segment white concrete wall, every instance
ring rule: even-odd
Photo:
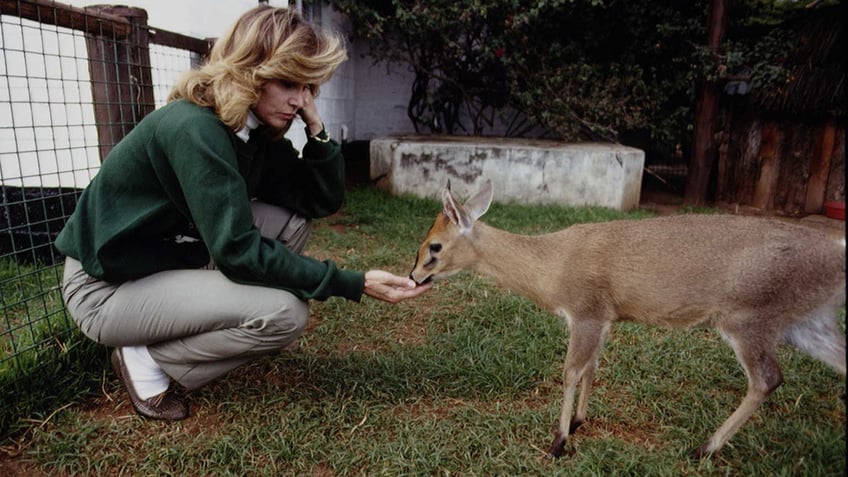
[[[3,59],[0,63],[0,183],[13,186],[84,187],[99,168],[99,153],[88,67],[86,42],[81,33],[64,28],[46,27],[34,22],[4,15],[0,24],[0,48],[3,52]]]
[[[367,54],[370,50],[368,43],[361,40],[355,42],[355,56],[351,55],[355,70],[355,113],[354,140],[369,140],[381,137],[414,134],[416,129],[407,114],[407,109],[414,77],[413,73],[408,65],[377,63]],[[496,117],[492,126],[483,131],[486,136],[503,136],[507,131],[507,126]],[[537,128],[528,132],[528,137],[540,137],[544,132],[541,128]],[[461,110],[460,115],[466,126],[470,128],[467,111]],[[420,134],[430,134],[430,130],[424,127]]]
[[[411,92],[411,87],[414,76],[404,65],[388,65],[384,63],[376,64],[368,54],[368,44],[358,40],[355,44],[355,58],[352,54],[355,71],[355,119],[354,138],[358,140],[368,140],[390,135],[415,133],[415,129],[407,114],[407,105]]]

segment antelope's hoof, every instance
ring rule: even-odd
[[[561,436],[560,433],[557,433],[549,448],[548,453],[550,457],[555,458],[560,458],[564,454],[565,450],[565,446],[567,442],[567,438]]]
[[[577,420],[576,419],[571,421],[569,429],[569,435],[572,435],[577,429],[581,427],[581,425],[585,422],[583,419]]]
[[[708,444],[704,444],[692,450],[689,455],[692,460],[701,460],[705,458],[711,457],[715,451],[708,451],[709,447]]]

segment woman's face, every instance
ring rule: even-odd
[[[270,80],[262,87],[257,104],[253,110],[258,119],[274,129],[283,130],[287,129],[300,110],[307,102],[312,100],[312,93],[308,85],[279,80]]]

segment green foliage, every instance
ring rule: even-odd
[[[721,55],[716,70],[704,72],[707,76],[720,80],[739,76],[740,71],[748,79],[756,96],[762,96],[765,91],[779,91],[787,81],[791,73],[786,62],[801,41],[796,21],[804,12],[797,11],[797,6],[789,2],[773,2],[754,1],[741,4],[738,13],[743,19],[734,25],[722,47]]]
[[[469,2],[437,1],[433,2],[343,0],[335,4],[351,18],[358,35],[372,41],[375,60],[410,64],[415,74],[408,114],[416,126],[435,133],[472,134],[491,133],[499,124],[505,125],[506,135],[521,135],[540,125],[558,138],[572,140],[584,138],[617,140],[623,131],[647,130],[669,142],[678,139],[681,118],[687,120],[693,67],[688,60],[698,39],[703,36],[704,1],[657,5],[653,2],[612,2],[567,0],[532,2],[481,0]]]
[[[513,91],[519,100],[514,106],[526,111],[562,139],[571,140],[588,139],[619,140],[624,132],[647,130],[654,137],[661,135],[659,127],[675,131],[666,141],[673,143],[684,129],[680,124],[665,124],[662,118],[688,119],[692,73],[688,58],[696,39],[703,34],[702,22],[695,21],[703,12],[704,2],[676,2],[672,5],[658,5],[654,2],[629,2],[606,6],[589,5],[584,2],[575,2],[549,9],[527,19],[523,35],[514,47],[518,54],[510,57]]]
[[[648,137],[647,144],[633,144],[669,155],[678,144],[689,144],[693,117],[694,83],[698,77],[722,81],[743,67],[750,68],[754,88],[771,89],[785,81],[787,73],[781,62],[796,39],[783,23],[803,9],[804,3],[778,0],[749,0],[734,3],[730,10],[727,40],[718,58],[705,48],[707,0],[684,2],[557,0],[523,2],[516,0],[431,1],[395,0],[340,0],[333,3],[351,19],[359,37],[369,39],[374,60],[409,64],[415,75],[407,112],[415,127],[432,133],[525,135],[540,128],[561,140],[606,140],[628,142],[629,138]]]

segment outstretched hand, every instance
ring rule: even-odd
[[[378,270],[371,270],[365,273],[365,280],[364,293],[369,296],[390,303],[397,303],[407,299],[418,297],[428,290],[432,287],[432,283],[422,285],[418,285],[412,280],[408,278],[398,276],[386,271]]]

